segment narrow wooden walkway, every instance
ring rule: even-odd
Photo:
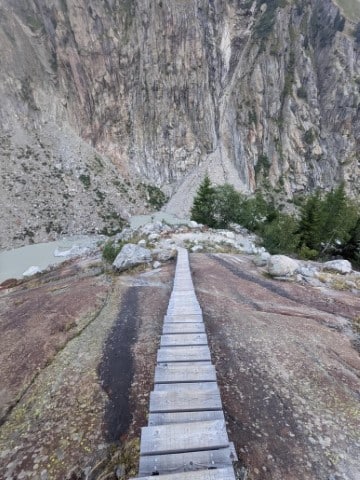
[[[142,428],[140,450],[139,477],[144,479],[159,475],[165,480],[235,480],[232,462],[236,460],[236,453],[228,438],[219,390],[216,381],[216,372],[212,364],[200,306],[195,295],[190,270],[187,250],[179,248],[173,289],[164,321],[163,331],[158,352],[153,391],[150,396],[148,427]]]

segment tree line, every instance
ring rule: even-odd
[[[263,246],[272,254],[281,253],[294,254],[304,259],[317,259],[338,256],[349,259],[360,267],[360,215],[359,204],[347,197],[343,184],[323,195],[318,191],[301,199],[296,214],[283,213],[278,209],[273,201],[268,201],[259,193],[252,197],[247,197],[234,189],[232,185],[226,184],[214,187],[207,175],[200,186],[195,197],[191,211],[191,219],[213,228],[226,228],[232,223],[236,223],[259,235],[262,239]]]

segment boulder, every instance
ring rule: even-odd
[[[194,253],[202,251],[204,247],[203,246],[199,244],[200,245],[194,245],[191,249],[192,252]]]
[[[190,228],[192,229],[201,228],[202,225],[197,223],[197,222],[192,220],[188,222],[189,229]]]
[[[141,233],[148,235],[152,233],[161,233],[162,229],[163,231],[163,226],[162,222],[156,222],[154,223],[148,223],[141,227]]]
[[[150,262],[152,258],[150,250],[134,244],[125,244],[112,264],[114,269],[118,271],[123,271],[138,265]]]
[[[174,248],[170,248],[172,249],[155,249],[152,251],[153,257],[156,260],[160,262],[165,262],[170,260],[176,258],[177,254],[177,250]]]
[[[269,258],[267,265],[267,268],[270,275],[276,277],[281,277],[290,276],[294,274],[298,270],[300,266],[298,262],[291,258],[284,255],[274,255]]]
[[[261,266],[266,266],[271,256],[268,252],[264,251],[255,256],[253,260],[253,262],[256,266],[263,267]]]
[[[117,242],[123,241],[127,241],[131,239],[134,235],[135,234],[135,230],[131,228],[127,227],[120,232],[115,235],[114,240]]]
[[[334,261],[329,261],[324,263],[323,268],[323,270],[332,271],[343,274],[351,273],[352,269],[352,267],[351,263],[347,260],[332,260]]]

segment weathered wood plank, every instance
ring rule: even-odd
[[[180,314],[182,315],[174,314],[171,313],[164,316],[164,322],[170,323],[183,322],[181,323],[196,322],[201,322],[203,321],[203,317],[201,313],[191,314]]]
[[[181,383],[156,383],[154,386],[154,391],[180,391],[185,390],[187,391],[194,390],[219,391],[218,387],[216,382],[193,382],[191,383],[183,382]]]
[[[178,473],[186,471],[194,471],[209,468],[222,468],[232,466],[232,452],[230,448],[222,448],[224,449],[215,450],[162,455],[150,456],[140,456],[139,475],[150,475],[155,472],[159,472],[160,475],[177,472]]]
[[[209,363],[210,364],[201,364],[197,362],[193,363],[187,362],[185,363],[173,363],[165,365],[161,364],[155,368],[155,375],[154,379],[155,383],[168,383],[191,382],[210,382],[216,381],[216,374],[215,367]]]
[[[189,390],[185,391],[178,390],[176,391],[152,391],[150,394],[150,402],[149,413],[155,413],[197,411],[221,410],[222,408],[220,394],[218,390],[212,391],[200,390]]]
[[[211,361],[210,352],[208,346],[183,346],[163,347],[158,350],[157,359],[157,363],[179,362],[183,362],[190,361],[188,362],[205,361]]]
[[[165,323],[163,326],[163,334],[194,333],[205,333],[205,327],[203,323],[203,322],[180,322],[178,323]]]
[[[150,413],[148,417],[148,426],[182,423],[197,422],[201,421],[220,420],[224,420],[224,415],[222,410],[216,410],[212,411],[185,412],[152,413]]]
[[[185,472],[168,474],[162,476],[161,480],[236,480],[233,468],[231,466],[226,468],[209,470],[201,470],[189,472]],[[147,476],[145,477],[139,477],[143,480],[154,480],[154,476]],[[134,478],[132,480],[140,480]]]
[[[215,421],[193,422],[189,423],[173,424],[142,428],[140,451],[140,455],[157,455],[177,453],[215,449],[229,447],[229,442],[226,430],[225,422],[220,420]]]
[[[161,347],[166,346],[177,346],[200,345],[207,345],[207,334],[187,334],[183,333],[181,334],[165,334],[161,336],[160,345]]]

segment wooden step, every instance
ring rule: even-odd
[[[225,422],[221,420],[216,420],[212,421],[197,422],[172,424],[142,428],[140,452],[142,456],[149,455],[158,455],[180,453],[225,448],[229,447],[229,442],[226,430]]]
[[[173,391],[194,390],[201,390],[212,391],[219,390],[216,382],[193,382],[191,383],[184,382],[180,383],[156,383],[154,386],[154,391]]]
[[[179,362],[183,362],[190,361],[188,362],[205,361],[211,361],[210,352],[208,346],[202,345],[204,346],[183,346],[163,347],[158,350],[157,359],[157,363]]]
[[[221,410],[222,408],[220,394],[218,390],[214,390],[208,391],[199,389],[191,390],[190,389],[186,391],[176,390],[178,391],[152,391],[150,394],[150,403],[149,412],[152,413],[178,412],[197,411],[202,411]]]
[[[160,347],[167,346],[178,346],[199,345],[207,345],[207,335],[203,333],[204,334],[188,334],[184,333],[182,334],[166,334],[161,336],[160,343]]]
[[[173,363],[165,365],[158,365],[155,369],[155,377],[154,379],[155,383],[168,383],[191,382],[199,382],[216,381],[216,374],[215,367],[209,363],[210,364],[204,364],[187,362],[185,363]]]
[[[223,449],[172,454],[151,456],[140,456],[139,475],[150,475],[153,473],[157,472],[161,475],[177,472],[194,471],[209,468],[223,468],[232,465],[232,448],[221,448]]]
[[[202,470],[187,472],[176,473],[168,474],[161,476],[161,480],[236,480],[233,468],[228,466],[227,468],[206,470]],[[133,478],[129,480],[139,480],[139,478],[143,480],[154,480],[154,476],[148,476],[144,477],[138,477],[138,479]]]
[[[177,334],[198,333],[205,333],[205,327],[203,323],[204,322],[184,322],[178,323],[168,323],[164,324],[163,329],[163,334]]]
[[[170,424],[174,423],[184,423],[204,421],[217,420],[224,420],[224,415],[222,410],[215,410],[213,411],[184,412],[155,413],[150,413],[148,417],[148,424],[149,426]]]
[[[201,313],[189,314],[178,314],[168,313],[164,318],[164,322],[169,323],[174,323],[179,322],[183,323],[194,322],[201,322],[203,321],[203,317]]]

